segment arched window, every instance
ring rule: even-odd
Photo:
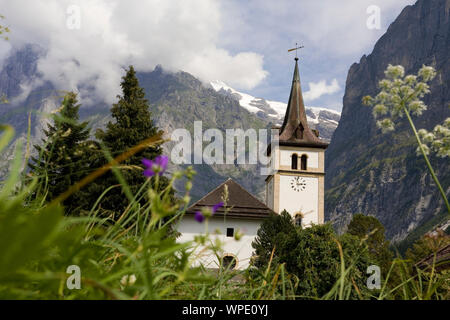
[[[291,163],[291,169],[297,170],[298,168],[298,158],[297,154],[293,154],[292,156]]]
[[[223,257],[223,268],[225,269],[234,270],[237,266],[237,259],[234,255],[230,254],[225,254]]]
[[[307,170],[307,157],[306,155],[302,155],[301,158],[301,170]]]

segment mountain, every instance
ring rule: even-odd
[[[168,138],[174,129],[181,128],[188,129],[193,137],[194,121],[202,121],[203,131],[214,127],[225,133],[225,129],[260,129],[267,128],[269,124],[240,106],[237,100],[225,95],[219,94],[188,73],[184,72],[171,73],[164,70],[161,66],[157,66],[153,72],[142,73],[138,74],[140,84],[145,90],[147,97],[151,104],[151,109],[156,125],[165,131]],[[258,165],[219,164],[221,165],[196,164],[193,168],[197,171],[192,192],[193,199],[200,198],[229,177],[235,179],[254,194],[262,198],[264,190],[264,177],[259,174]],[[169,154],[175,142],[164,143],[165,152]],[[169,171],[176,170],[180,167],[170,164]]]
[[[437,76],[431,84],[431,93],[424,98],[429,109],[421,116],[413,119],[418,129],[424,128],[429,130],[450,116],[450,0],[418,0],[414,5],[406,7],[379,40],[370,55],[364,55],[359,62],[352,65],[348,73],[341,120],[333,136],[332,141],[326,153],[326,219],[333,222],[338,230],[344,231],[353,214],[360,213],[376,216],[386,227],[387,236],[394,241],[416,238],[434,225],[446,219],[446,211],[445,206],[422,158],[417,156],[415,151],[417,146],[412,131],[404,118],[392,134],[382,134],[376,125],[370,109],[362,105],[361,100],[364,95],[374,95],[378,92],[377,83],[384,78],[384,71],[389,64],[404,66],[406,74],[416,73],[423,64],[433,66],[437,71]],[[450,164],[448,159],[442,159],[431,156],[431,161],[448,196],[450,190]]]
[[[202,121],[204,131],[210,128],[217,128],[223,132],[227,129],[257,129],[268,128],[280,120],[286,104],[279,103],[278,113],[272,119],[256,113],[242,105],[236,95],[231,95],[222,90],[216,91],[211,85],[206,85],[185,71],[174,73],[165,71],[161,66],[157,66],[154,71],[137,73],[139,80],[151,105],[151,109],[155,123],[166,132],[167,139],[176,128],[187,128],[192,134],[194,121]],[[42,81],[37,66],[38,58],[45,54],[45,50],[35,45],[27,45],[13,52],[5,61],[0,72],[0,93],[5,93],[10,101],[10,104],[0,104],[0,123],[10,123],[16,130],[16,140],[7,151],[0,154],[0,177],[5,175],[8,170],[7,161],[14,157],[14,148],[19,141],[25,146],[28,126],[28,118],[30,114],[31,126],[31,145],[41,143],[42,130],[46,125],[50,113],[58,108],[62,93],[57,91],[50,82]],[[194,180],[193,199],[198,199],[230,176],[260,198],[264,200],[264,176],[259,175],[259,167],[255,165],[211,165],[204,164],[193,166],[198,173]],[[80,119],[89,120],[94,133],[96,128],[102,128],[111,119],[108,104],[98,102],[84,105],[80,108]],[[323,129],[324,138],[330,138],[339,121],[339,113],[322,109],[309,109],[310,120]],[[175,142],[169,142],[164,145],[165,152],[169,154]],[[180,170],[180,166],[170,165],[169,171]],[[270,102],[269,109],[278,103]],[[260,99],[260,105],[265,103],[265,99]],[[183,184],[176,186],[182,188]]]
[[[257,98],[245,93],[240,92],[230,87],[222,81],[213,81],[210,84],[213,89],[222,94],[227,95],[239,101],[239,103],[242,107],[255,114],[261,119],[281,125],[284,118],[285,112],[287,107],[286,103],[274,101],[266,100],[263,98]],[[329,142],[337,126],[340,119],[340,112],[330,109],[315,107],[306,107],[307,119],[311,128],[319,130],[322,139]]]

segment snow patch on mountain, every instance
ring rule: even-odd
[[[248,94],[240,92],[232,88],[225,83],[217,80],[210,83],[211,87],[217,92],[227,94],[237,99],[242,107],[253,113],[258,113],[262,112],[266,116],[275,120],[281,121],[284,117],[287,106],[287,104],[282,102],[267,100],[261,98],[257,98]],[[307,118],[309,124],[316,125],[322,122],[328,122],[332,125],[337,126],[341,113],[337,111],[320,107],[314,107],[306,106]]]

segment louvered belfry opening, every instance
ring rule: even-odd
[[[302,155],[301,158],[301,170],[307,170],[307,157],[306,155]]]
[[[297,154],[293,154],[292,156],[291,163],[291,169],[296,170],[298,169],[298,158]]]
[[[300,124],[297,129],[295,135],[297,139],[303,140],[304,134],[304,128],[302,124],[300,122]]]

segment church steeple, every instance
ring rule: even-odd
[[[288,104],[283,124],[280,130],[279,137],[279,141],[280,145],[286,145],[310,147],[326,148],[328,144],[322,141],[309,127],[307,122],[306,111],[304,104],[301,87],[298,63],[298,59],[296,56],[295,61],[295,66],[291,90]]]
[[[291,90],[284,120],[279,132],[278,142],[268,146],[268,154],[271,158],[270,165],[272,170],[266,179],[266,202],[269,208],[280,214],[285,210],[290,213],[296,224],[300,224],[305,227],[324,223],[324,212],[325,150],[328,144],[320,139],[316,130],[310,129],[308,125],[305,106],[303,101],[298,62],[298,58],[296,58]],[[300,49],[297,47],[288,51]]]

